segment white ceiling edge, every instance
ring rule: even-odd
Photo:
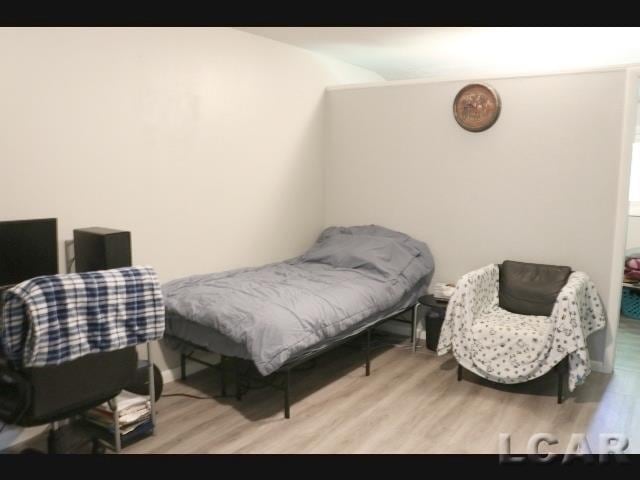
[[[401,80],[385,80],[377,82],[370,82],[341,85],[328,86],[325,90],[342,90],[368,88],[438,83],[465,82],[489,82],[492,80],[498,80],[522,78],[531,78],[548,76],[567,75],[574,75],[623,71],[633,68],[640,68],[640,63],[624,64],[590,68],[558,70],[553,70],[527,73],[527,72],[508,74],[499,74],[488,72],[486,74],[479,73],[471,75],[471,74],[450,75],[444,76],[435,75],[426,77]]]
[[[393,81],[437,77],[441,78],[544,74],[546,70],[592,69],[610,65],[627,65],[640,63],[640,28],[636,27],[236,27],[243,31],[326,55],[377,73],[387,80]]]
[[[302,51],[330,64],[335,64],[342,65],[353,70],[356,74],[355,76],[368,76],[377,79],[364,82],[369,83],[380,81],[386,81],[384,77],[375,71],[353,63],[344,60],[335,56],[329,54],[304,47],[296,44],[290,43],[274,38],[262,35],[253,31],[253,28],[235,27],[230,27],[245,34],[248,34],[257,37],[263,40],[274,42],[292,48]],[[360,84],[363,82],[355,82],[351,83],[341,83],[337,86],[347,84]]]

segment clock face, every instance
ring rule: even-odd
[[[500,98],[493,88],[482,84],[471,84],[466,86],[456,95],[453,106],[454,116],[459,125],[465,129],[473,132],[477,132],[485,130],[492,126],[496,121],[499,115],[501,106]]]

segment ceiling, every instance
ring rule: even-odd
[[[640,63],[640,27],[452,27],[248,27],[239,29],[326,55],[378,73],[387,81],[436,76],[482,76],[520,74],[582,69],[636,63]]]

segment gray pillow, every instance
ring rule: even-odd
[[[499,306],[508,311],[519,314],[549,316],[553,309],[557,296],[566,283],[571,273],[571,268],[567,266],[559,266],[510,261],[504,261],[499,267]]]
[[[328,237],[322,238],[302,256],[302,262],[317,262],[331,265],[338,268],[346,268],[359,269],[382,275],[386,277],[398,276],[420,252],[416,249],[406,245],[391,238],[366,235],[358,235],[335,233]]]

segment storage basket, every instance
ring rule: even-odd
[[[630,288],[624,287],[622,293],[622,298],[621,307],[623,315],[631,318],[640,320],[640,291],[635,290]]]

